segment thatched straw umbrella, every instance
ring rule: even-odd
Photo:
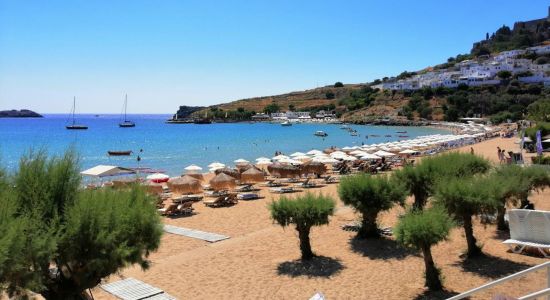
[[[252,167],[242,173],[240,181],[244,183],[254,183],[266,181],[265,180],[263,172],[253,167]]]
[[[188,175],[181,177],[171,178],[167,183],[167,184],[171,191],[181,194],[199,193],[202,192],[202,187],[200,181],[193,177]]]
[[[133,177],[134,178],[120,178],[113,180],[112,179],[113,187],[116,188],[124,188],[129,186],[137,182],[137,178]]]
[[[241,174],[246,171],[250,169],[250,168],[254,168],[254,166],[252,164],[248,163],[244,164],[238,164],[237,163],[236,168]]]
[[[321,175],[325,174],[327,170],[325,164],[321,162],[313,161],[309,161],[311,162],[307,162],[300,166],[300,167],[302,174],[310,174]]]
[[[204,179],[203,174],[199,173],[188,173],[184,176],[189,176],[196,179],[196,180],[203,181],[204,181]]]
[[[218,190],[231,189],[235,187],[236,185],[236,179],[224,173],[219,173],[212,179],[211,179],[209,183],[214,190]]]
[[[236,169],[228,168],[227,167],[225,168],[219,169],[215,171],[216,176],[217,175],[221,173],[223,173],[232,177],[236,179],[240,179],[240,177],[241,173]]]
[[[299,177],[300,175],[300,169],[297,167],[287,164],[282,164],[279,163],[268,166],[268,170],[271,175],[278,177],[286,178]]]
[[[159,183],[152,182],[148,182],[144,184],[147,193],[154,194],[159,194],[163,193],[163,185]]]

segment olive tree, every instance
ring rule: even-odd
[[[394,230],[396,240],[404,246],[413,248],[422,251],[425,265],[425,285],[431,290],[436,291],[442,289],[442,285],[439,271],[434,262],[431,251],[431,247],[442,241],[447,239],[450,230],[454,225],[453,221],[443,209],[439,208],[432,208],[425,210],[410,210],[404,217],[400,219]]]
[[[310,236],[311,227],[315,226],[324,225],[329,223],[329,216],[333,215],[335,206],[335,201],[331,198],[322,194],[316,195],[308,193],[293,200],[286,197],[282,197],[277,201],[272,202],[269,207],[272,219],[277,223],[283,227],[289,226],[293,223],[298,233],[302,260],[309,260],[315,256],[311,248],[309,234]]]
[[[362,238],[379,236],[378,228],[376,223],[378,214],[382,211],[389,210],[396,203],[403,204],[406,196],[406,191],[402,185],[386,176],[374,176],[362,174],[345,177],[341,182],[338,188],[338,192],[341,199],[345,204],[353,206],[361,215],[361,226],[358,232],[358,237]]]
[[[415,209],[422,209],[433,194],[437,183],[450,178],[461,178],[470,177],[476,174],[487,172],[491,166],[487,160],[478,156],[464,153],[454,152],[450,152],[435,156],[423,158],[417,166],[407,166],[402,169],[395,172],[395,178],[406,187],[409,193],[414,196],[415,200],[413,207]]]
[[[496,201],[492,191],[494,190],[490,185],[494,182],[486,177],[481,177],[477,176],[472,178],[448,180],[439,184],[435,196],[436,204],[445,207],[450,214],[462,222],[467,242],[467,256],[472,257],[481,254],[481,250],[477,243],[476,239],[473,232],[473,228],[472,217],[484,213],[491,213],[495,211],[496,207]]]
[[[64,156],[49,158],[44,152],[32,153],[22,159],[16,173],[5,177],[3,187],[0,191],[0,292],[4,291],[11,296],[22,296],[28,291],[39,293],[46,299],[79,299],[86,289],[92,288],[99,284],[101,279],[115,273],[124,267],[134,264],[138,264],[145,269],[149,266],[148,255],[159,247],[162,230],[160,220],[155,208],[154,202],[142,189],[135,187],[127,191],[100,190],[88,191],[80,189],[80,177],[77,158],[74,152],[69,151]]]

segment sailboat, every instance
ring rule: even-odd
[[[120,123],[119,122],[119,127],[125,128],[128,127],[135,127],[135,123],[131,121],[127,120],[127,95],[125,95],[124,110],[124,121]]]
[[[88,129],[88,126],[84,125],[80,125],[75,123],[75,119],[76,101],[76,97],[73,98],[72,117],[72,121],[71,125],[66,125],[66,129],[71,130],[84,130]]]

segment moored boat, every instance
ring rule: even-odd
[[[108,153],[109,156],[128,156],[132,154],[132,151],[130,150],[117,151],[113,150],[109,150]]]
[[[134,127],[135,127],[135,123],[131,121],[127,120],[127,95],[125,96],[124,109],[124,121],[120,123],[119,122],[119,127],[123,128]]]
[[[288,121],[284,121],[286,122],[282,122],[281,125],[282,126],[292,126],[292,123]]]
[[[88,128],[88,126],[80,124],[76,124],[75,118],[76,102],[76,97],[73,98],[72,117],[72,123],[69,125],[65,125],[66,129],[71,130],[87,130]]]
[[[314,134],[315,136],[324,137],[328,136],[328,134],[326,132],[322,131],[316,131]]]

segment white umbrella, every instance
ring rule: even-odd
[[[233,162],[239,164],[244,163],[248,163],[250,162],[244,159],[240,158],[236,160]]]
[[[403,154],[413,154],[418,152],[413,150],[408,149],[406,150],[401,151],[398,153]]]
[[[380,151],[375,152],[374,155],[380,156],[383,157],[395,156],[395,154],[388,152],[380,150]]]
[[[295,156],[294,159],[297,160],[303,161],[304,160],[311,160],[312,158],[306,155],[302,155],[300,156]]]
[[[261,158],[257,158],[256,161],[264,161],[265,160],[269,161],[272,159],[265,157],[259,157]]]
[[[297,152],[293,153],[289,156],[294,157],[300,156],[304,156],[307,154],[300,152]]]
[[[155,173],[146,177],[146,179],[151,180],[163,180],[171,178],[168,175],[160,173]]]
[[[285,155],[278,155],[274,157],[271,159],[276,160],[289,159],[289,157]]]
[[[202,170],[202,168],[198,166],[193,164],[193,165],[188,166],[185,168],[184,169],[184,170],[189,171],[198,171]]]
[[[367,152],[359,150],[355,150],[349,153],[352,155],[357,156],[361,156]]]
[[[343,160],[348,161],[353,161],[357,160],[357,158],[352,156],[346,156],[342,158]]]
[[[208,168],[214,169],[218,169],[226,167],[225,166],[225,164],[218,162],[214,162],[210,164],[209,163]]]
[[[360,158],[363,160],[374,160],[381,159],[381,157],[373,154],[366,153],[365,155]]]
[[[317,150],[311,150],[306,153],[306,154],[311,155],[325,154],[321,151]]]
[[[271,165],[274,163],[269,160],[261,160],[257,162],[256,165]]]

